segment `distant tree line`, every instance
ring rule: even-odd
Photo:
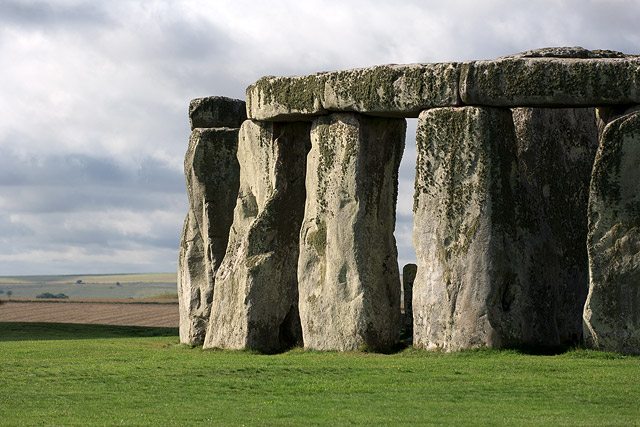
[[[46,292],[36,296],[36,298],[51,299],[68,299],[69,297],[63,293],[56,294],[48,293],[50,292]]]

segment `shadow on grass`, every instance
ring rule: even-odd
[[[178,328],[154,327],[128,326],[82,324],[55,323],[26,322],[0,322],[0,341],[57,340],[91,339],[104,338],[121,338],[144,337],[174,336],[178,336]]]
[[[578,344],[574,343],[575,344],[543,345],[523,344],[521,345],[505,347],[505,349],[509,350],[513,350],[521,354],[527,355],[542,356],[551,356],[563,354],[568,352],[573,349],[580,348]]]

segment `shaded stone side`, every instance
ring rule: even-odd
[[[522,337],[524,343],[553,345],[562,344],[574,344],[582,340],[582,313],[588,290],[588,263],[586,246],[587,230],[587,206],[592,167],[598,143],[595,109],[516,108],[512,111],[516,135],[518,171],[517,209],[518,243],[523,253],[519,270],[523,298],[530,301],[520,312],[524,318]]]
[[[239,184],[239,168],[236,156],[238,136],[238,129],[198,129],[192,131],[184,163],[189,209],[183,228],[178,265],[178,286],[180,321],[180,341],[186,344],[195,345],[203,342],[209,317],[214,287],[214,275],[225,253]]]
[[[404,313],[403,320],[403,326],[404,330],[403,334],[404,338],[411,340],[413,336],[413,286],[417,272],[417,264],[406,264],[403,268],[402,278],[403,298]]]
[[[513,56],[490,61],[475,61],[461,64],[460,95],[463,103],[473,105],[518,107],[527,106],[535,107],[594,106],[613,104],[628,104],[640,102],[640,57],[612,58],[592,58],[584,59],[541,57],[523,57]]]
[[[590,275],[589,292],[584,311],[584,331],[586,344],[591,347],[607,351],[640,353],[640,158],[640,112],[636,111],[613,120],[606,125],[602,134],[593,170],[588,211],[589,219],[588,247]]]
[[[245,121],[241,127],[237,155],[241,170],[240,185],[226,256],[217,273],[210,321],[204,344],[204,348],[253,349],[268,353],[280,351],[302,343],[298,308],[298,285],[296,272],[299,248],[298,237],[304,210],[306,155],[310,146],[309,136],[310,123],[283,124]]]
[[[191,129],[200,128],[239,128],[246,117],[246,106],[244,101],[220,96],[210,96],[212,97],[198,98],[190,101],[189,110],[189,117]]]
[[[380,350],[393,346],[399,339],[401,324],[399,275],[394,231],[399,165],[404,145],[406,122],[400,119],[383,119],[348,113],[337,113],[316,119],[311,130],[312,148],[308,156],[306,181],[307,195],[304,220],[300,232],[300,254],[298,266],[298,275],[300,294],[300,312],[305,348],[320,350],[353,350],[361,348]]]
[[[510,310],[519,287],[517,274],[514,268],[514,245],[517,241],[513,187],[517,174],[514,130],[510,110],[486,107],[459,107],[428,110],[420,114],[417,132],[417,158],[414,209],[414,243],[418,264],[418,273],[413,287],[414,346],[427,349],[443,349],[448,351],[485,346],[492,347],[503,345],[510,337],[502,318],[504,312]]]

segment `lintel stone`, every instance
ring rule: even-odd
[[[326,72],[304,76],[281,77],[269,76],[263,77],[246,89],[247,115],[251,120],[272,121],[286,121],[311,120],[318,115],[326,114],[322,102]]]
[[[473,61],[463,63],[461,67],[460,94],[463,103],[470,105],[478,105],[512,107],[558,107],[567,106],[578,107],[640,103],[640,57],[633,56],[619,57],[593,57],[585,58],[538,56],[527,56],[521,54],[489,61]]]
[[[209,97],[192,99],[189,106],[189,117],[191,129],[200,128],[239,128],[246,118],[246,107],[244,101],[220,96],[213,96]]]
[[[385,117],[417,117],[421,111],[432,108],[474,105],[505,107],[586,107],[610,105],[627,105],[640,103],[640,57],[607,50],[589,50],[579,47],[560,47],[532,50],[492,60],[470,61],[463,63],[435,63],[398,65],[392,64],[342,71],[326,72],[303,76],[280,77],[266,76],[247,88],[247,114],[250,119],[268,121],[285,121],[312,120],[317,116],[337,112],[352,112]]]
[[[437,63],[434,64],[385,65],[330,73],[326,76],[323,105],[326,110],[337,111],[352,111],[366,114],[390,117],[417,117],[421,111],[429,108],[459,105],[458,89],[459,71],[457,63]]]
[[[433,64],[384,65],[365,68],[316,74],[305,76],[281,77],[266,76],[247,88],[247,116],[253,120],[277,121],[312,120],[317,116],[334,112],[352,112],[389,117],[417,117],[422,110],[435,107],[459,105],[458,87],[459,75],[459,67],[457,63],[441,63]]]

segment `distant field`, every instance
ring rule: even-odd
[[[69,299],[57,302],[8,302],[0,305],[0,322],[38,322],[88,324],[133,326],[178,327],[179,321],[178,305],[174,303],[101,303],[89,301],[83,302],[68,302]]]
[[[62,293],[73,299],[125,299],[130,298],[137,299],[153,297],[159,295],[176,293],[177,273],[153,273],[149,274],[92,275],[67,275],[29,276],[0,276],[0,298],[7,298],[9,291],[13,298],[34,298],[38,295],[47,292],[54,294]]]
[[[0,276],[0,284],[6,283],[17,284],[31,284],[42,283],[55,284],[76,283],[77,280],[81,280],[86,283],[114,283],[118,282],[123,283],[133,283],[144,282],[148,283],[161,282],[177,282],[177,273],[145,273],[143,274],[127,274],[105,275],[51,275],[17,276]]]

